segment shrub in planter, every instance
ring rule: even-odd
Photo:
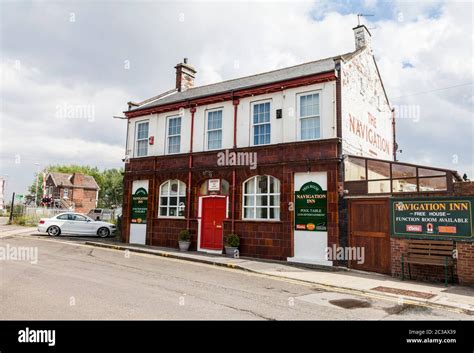
[[[188,251],[190,244],[190,238],[191,238],[189,230],[185,229],[183,230],[181,230],[178,237],[179,247],[180,251]]]
[[[225,243],[225,251],[227,256],[230,257],[234,257],[238,248],[240,244],[240,239],[238,235],[232,233],[227,236]]]

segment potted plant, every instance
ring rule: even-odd
[[[240,239],[238,235],[232,233],[227,236],[225,244],[225,248],[226,256],[230,257],[234,257],[235,254],[240,244]]]
[[[188,251],[189,247],[191,243],[190,238],[191,238],[189,230],[185,229],[180,231],[178,239],[180,252],[181,251]]]

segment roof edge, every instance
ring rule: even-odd
[[[315,63],[331,60],[332,59],[334,61],[343,59],[344,61],[348,60],[359,53],[361,49],[357,49],[357,50],[343,54],[306,62],[295,65],[277,69],[273,70],[266,71],[251,75],[244,76],[232,79],[217,82],[210,84],[198,86],[191,89],[207,87],[219,84],[226,83],[234,81],[256,77],[273,73],[310,64]],[[176,90],[172,89],[163,93],[143,101],[144,102],[139,103],[140,105],[148,103],[161,98],[166,95],[171,94]],[[151,108],[151,107],[144,108],[140,107],[135,108],[124,112],[135,112]],[[259,86],[261,85],[257,85],[255,86],[243,86],[238,88],[238,90],[241,90]],[[222,94],[230,92],[229,90],[227,91],[223,91],[207,96]],[[197,96],[189,100],[196,99],[206,97],[206,95],[201,95],[203,96]],[[283,81],[272,81],[265,84],[271,84]],[[182,101],[172,102],[174,103],[183,102],[187,99],[183,99]],[[307,77],[305,76],[299,76],[302,77]],[[154,106],[159,107],[160,105]],[[261,86],[266,85],[262,84]]]
[[[190,99],[183,99],[175,102],[165,103],[161,105],[157,105],[150,107],[137,108],[137,109],[122,112],[128,117],[133,113],[133,117],[144,116],[142,115],[153,114],[151,113],[145,113],[145,112],[162,108],[169,106],[170,107],[181,104],[186,103],[190,104],[194,101],[200,100],[212,97],[217,97],[221,95],[235,94],[237,96],[234,98],[241,98],[238,93],[246,90],[263,88],[267,86],[298,80],[311,78],[311,77],[327,75],[327,74],[334,73],[334,77],[327,80],[335,80],[337,77],[334,70],[330,70],[307,75],[301,76],[290,79],[286,79],[267,83],[247,86],[243,86],[238,89],[234,90],[229,90],[223,91],[216,93],[205,95],[198,96]],[[144,111],[145,114],[137,115],[136,114]]]

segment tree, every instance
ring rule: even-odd
[[[85,175],[93,176],[100,188],[98,200],[98,207],[105,208],[120,207],[122,203],[123,191],[123,168],[117,169],[105,169],[101,172],[97,167],[74,165],[53,165],[47,167],[39,173],[38,182],[37,199],[40,200],[43,194],[43,173],[53,172],[70,173],[81,173]],[[36,176],[29,188],[30,194],[34,197],[36,186]]]
[[[101,177],[101,184],[98,185],[102,188],[99,193],[99,207],[110,208],[114,208],[119,206],[122,204],[123,196],[123,169],[107,169],[102,172]]]

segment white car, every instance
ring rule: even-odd
[[[116,225],[106,222],[96,221],[82,214],[67,212],[66,213],[62,213],[50,218],[41,218],[38,225],[38,231],[41,233],[46,233],[52,236],[58,236],[62,234],[84,236],[98,236],[105,239],[116,231]]]

